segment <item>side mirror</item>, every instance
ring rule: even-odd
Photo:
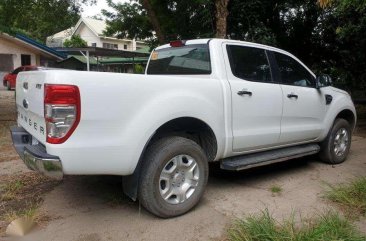
[[[316,81],[316,88],[319,89],[323,87],[332,86],[332,80],[330,76],[325,74],[319,74],[321,75],[317,76]]]

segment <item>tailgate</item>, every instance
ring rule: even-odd
[[[46,129],[44,115],[44,84],[46,77],[47,72],[37,71],[32,71],[30,72],[25,72],[19,73],[16,82],[16,102],[18,115],[17,119],[18,125],[22,126],[23,128],[39,141],[45,145],[46,139]]]

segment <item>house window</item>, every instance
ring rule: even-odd
[[[93,47],[97,47],[97,44],[95,43],[91,43],[92,48]]]
[[[22,53],[21,58],[21,66],[30,65],[31,65],[31,56],[29,55],[23,55]]]
[[[127,46],[128,45],[124,44],[124,50],[127,50]]]
[[[103,48],[111,49],[115,49],[118,50],[118,45],[117,44],[103,43]]]

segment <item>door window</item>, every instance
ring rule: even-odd
[[[264,49],[255,48],[246,46],[231,45],[227,45],[227,49],[229,58],[230,65],[233,75],[238,78],[250,81],[261,82],[272,82],[270,67],[269,63]]]
[[[309,87],[315,87],[315,79],[311,73],[306,69],[297,61],[289,56],[280,53],[274,52],[275,58],[276,59],[280,75],[282,84],[298,86]]]
[[[23,67],[19,67],[13,71],[12,74],[16,74],[14,75],[18,74],[18,73],[23,71]]]

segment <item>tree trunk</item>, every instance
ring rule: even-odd
[[[159,44],[165,44],[165,36],[161,28],[161,26],[154,10],[149,0],[142,0],[141,2],[143,7],[147,12],[147,14],[155,32],[158,39]]]
[[[219,38],[226,38],[227,34],[227,26],[228,6],[229,0],[215,0],[216,16],[215,14],[216,20],[216,37]]]

